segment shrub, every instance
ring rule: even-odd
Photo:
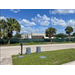
[[[28,43],[31,44],[31,45],[35,43],[33,42]]]

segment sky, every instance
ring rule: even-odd
[[[68,26],[72,26],[74,29],[75,17],[75,9],[1,9],[1,19],[5,19],[5,21],[7,17],[10,18],[14,18],[19,21],[20,25],[21,25],[21,29],[20,33],[25,33],[23,34],[28,33],[45,33],[46,29],[50,27],[53,27],[57,29],[56,33],[58,34],[59,33],[65,33],[65,28]],[[14,35],[17,33],[14,31],[13,34]]]

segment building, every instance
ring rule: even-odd
[[[27,34],[22,34],[21,37],[23,39],[28,39],[26,38],[32,39],[30,38],[37,39],[41,39],[45,37],[45,33],[25,33]]]

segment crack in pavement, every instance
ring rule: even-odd
[[[12,58],[10,57],[8,58],[3,58],[1,62],[1,65],[12,65]]]

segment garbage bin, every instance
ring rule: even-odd
[[[41,53],[41,47],[37,46],[39,47],[36,47],[36,53]]]
[[[31,54],[31,48],[29,47],[26,48],[26,53],[24,54]]]

